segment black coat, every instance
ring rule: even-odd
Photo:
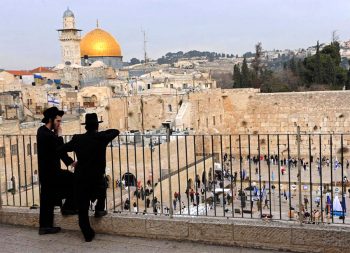
[[[56,149],[64,144],[63,137],[58,137],[54,132],[50,130],[45,126],[41,126],[37,132],[37,149],[39,176],[40,183],[43,185],[51,185],[55,184],[65,171],[61,169],[61,160],[68,166],[74,162],[73,159],[68,156],[66,152],[57,153]]]
[[[83,181],[93,182],[95,179],[100,178],[105,174],[106,162],[106,148],[109,143],[119,134],[119,131],[115,129],[110,129],[110,130],[98,132],[87,132],[84,134],[80,134],[74,135],[70,141],[59,148],[58,151],[61,154],[74,151],[76,154],[78,163],[75,169],[75,173],[79,184],[85,182]]]

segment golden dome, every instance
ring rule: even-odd
[[[99,28],[96,28],[85,35],[81,40],[80,45],[81,57],[84,57],[86,55],[89,57],[122,57],[121,49],[119,44],[114,37],[107,32]]]

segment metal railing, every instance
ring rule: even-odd
[[[108,182],[107,195],[107,208],[111,211],[152,215],[183,216],[198,216],[299,221],[305,223],[347,223],[349,197],[346,196],[350,186],[348,179],[350,155],[348,146],[350,142],[350,134],[297,134],[251,134],[229,135],[141,135],[133,137],[129,135],[120,135],[107,146],[107,158],[106,177]],[[36,137],[24,135],[8,136],[0,136],[0,181],[1,201],[3,206],[15,206],[36,208],[39,204],[39,190],[36,147]],[[72,137],[66,135],[66,142]]]

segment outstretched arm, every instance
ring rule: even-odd
[[[103,140],[106,144],[106,145],[119,135],[119,130],[115,129],[110,129],[108,130],[99,132],[100,135]]]
[[[68,166],[74,163],[74,160],[69,156],[68,156],[67,152],[71,152],[74,151],[74,146],[75,140],[74,135],[72,139],[72,140],[65,144],[63,143],[63,139],[62,137],[58,137],[61,138],[61,145],[57,148],[57,152],[58,152],[61,159],[65,164],[67,166]]]

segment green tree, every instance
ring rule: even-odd
[[[307,88],[314,84],[318,84],[329,85],[328,87],[331,89],[338,89],[347,83],[348,75],[346,70],[340,66],[341,60],[339,51],[340,49],[339,44],[336,40],[329,45],[325,46],[321,51],[319,42],[317,42],[316,50],[316,54],[312,56],[304,58],[303,62],[298,61],[298,62],[294,68],[295,63],[293,59],[289,61],[289,65],[290,69],[298,75]]]
[[[242,83],[242,81],[240,66],[237,64],[235,64],[233,70],[233,80],[234,84],[233,87],[236,88],[241,87]]]
[[[350,67],[347,72],[347,75],[346,88],[348,91],[350,88]],[[350,60],[348,60],[348,64],[350,65]]]
[[[283,70],[287,70],[288,66],[287,62],[283,62]]]
[[[336,41],[334,42],[333,42],[329,45],[325,46],[321,52],[323,54],[330,55],[331,57],[334,61],[335,65],[339,65],[341,62],[340,50],[340,46],[338,42]]]
[[[289,62],[289,67],[292,72],[295,73],[297,72],[297,68],[295,58],[294,56]]]
[[[312,67],[314,68],[313,75],[313,82],[318,83],[316,84],[322,83],[321,70],[321,58],[319,50],[319,41],[317,41],[316,51],[316,55],[315,56],[314,61],[311,62],[315,64]]]
[[[325,78],[323,78],[323,82],[327,84],[334,85],[336,84],[336,70],[335,68],[336,66],[330,55],[324,55],[323,58],[323,75],[321,75]]]
[[[131,65],[140,64],[140,60],[136,58],[132,58],[130,61],[130,63]]]
[[[257,77],[258,79],[261,72],[261,66],[262,50],[262,46],[261,42],[258,42],[255,46],[255,54],[254,59],[252,63],[252,66],[255,72],[256,79]]]
[[[241,77],[241,87],[244,88],[251,87],[251,75],[250,71],[248,67],[246,58],[245,57],[242,64]]]

